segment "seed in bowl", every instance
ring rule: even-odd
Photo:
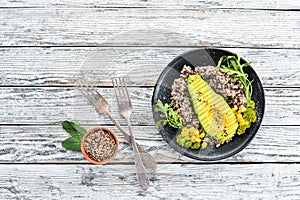
[[[107,160],[113,157],[117,149],[117,145],[115,140],[113,136],[108,132],[104,130],[98,129],[96,129],[88,135],[85,139],[84,143],[84,147],[85,151],[91,159],[100,162]]]

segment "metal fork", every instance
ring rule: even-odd
[[[123,130],[119,124],[110,113],[109,110],[109,104],[101,94],[90,84],[85,80],[81,79],[77,81],[76,86],[76,87],[80,92],[96,109],[98,113],[102,113],[109,117],[110,119],[115,125],[122,134],[126,141],[130,143],[132,145],[131,137]],[[139,152],[141,156],[142,161],[147,169],[154,170],[152,171],[156,170],[157,165],[156,161],[152,156],[152,155],[147,152],[138,144],[136,144]]]
[[[136,144],[135,139],[132,133],[131,124],[130,120],[133,109],[128,92],[124,79],[124,77],[120,77],[122,78],[116,78],[112,80],[115,92],[116,97],[118,102],[119,110],[120,114],[127,120],[129,132],[130,132],[131,140],[134,156],[135,165],[137,172],[137,176],[138,182],[141,188],[143,189],[147,189],[149,185],[149,183],[145,169],[142,161]]]

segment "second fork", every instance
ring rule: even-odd
[[[149,182],[146,173],[145,168],[141,159],[135,139],[132,133],[130,119],[133,109],[130,99],[129,94],[123,77],[119,78],[116,78],[112,80],[119,108],[119,111],[122,116],[127,120],[128,128],[130,133],[132,146],[134,155],[135,166],[136,166],[138,182],[140,186],[144,190],[148,188],[149,184]]]

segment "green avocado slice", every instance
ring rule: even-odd
[[[196,74],[194,75],[190,75],[187,80],[187,88],[192,100],[193,107],[198,119],[204,130],[209,136],[215,139],[220,142],[225,142],[230,140],[235,134],[238,127],[238,123],[235,114],[222,96],[218,94],[202,79],[200,75]]]

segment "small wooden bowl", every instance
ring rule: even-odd
[[[81,146],[81,151],[86,160],[87,160],[92,163],[98,165],[105,164],[113,160],[116,155],[118,151],[119,146],[119,142],[117,137],[115,133],[110,129],[105,127],[95,127],[85,133],[86,134],[82,137]],[[92,158],[90,156],[86,151],[85,146],[86,139],[89,135],[94,133],[94,132],[98,130],[101,130],[106,132],[108,133],[114,138],[115,142],[116,148],[112,156],[108,159],[99,161]]]

